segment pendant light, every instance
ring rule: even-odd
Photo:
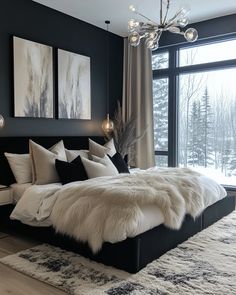
[[[111,133],[114,129],[114,122],[110,119],[109,112],[109,66],[110,62],[109,47],[109,29],[110,21],[108,20],[106,20],[105,23],[107,26],[107,81],[106,98],[107,116],[105,120],[102,123],[102,127],[103,131],[107,134]]]
[[[5,124],[5,121],[3,116],[1,114],[0,117],[0,128],[3,128]]]

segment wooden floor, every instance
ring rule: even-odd
[[[68,293],[66,293],[49,285],[34,279],[12,269],[0,263],[0,295],[7,295],[11,294],[12,295],[64,295]],[[39,243],[33,242],[35,241],[23,239],[15,236],[11,236],[0,232],[0,258],[4,257],[8,255],[13,254],[20,251],[37,245]]]

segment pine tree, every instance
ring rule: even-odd
[[[233,173],[236,177],[236,144],[233,141],[232,145],[233,144],[233,148],[231,150],[229,162],[229,171],[232,172],[233,172]],[[235,144],[235,147],[234,145]]]
[[[231,156],[230,165],[229,169],[232,175],[236,176],[236,152],[234,153],[232,153]]]
[[[234,101],[231,105],[230,120],[229,118],[231,125],[230,123],[231,140],[232,146],[230,164],[230,168],[229,168],[232,175],[236,176],[236,118],[235,114],[236,106],[236,97],[235,95]]]
[[[204,166],[204,157],[203,140],[203,134],[204,123],[203,118],[201,101],[199,100],[198,99],[197,106],[197,118],[198,122],[197,127],[197,138],[196,143],[197,161],[197,165],[200,166]]]
[[[229,137],[226,141],[225,148],[223,152],[223,165],[222,165],[224,169],[224,171],[223,171],[225,176],[228,176],[228,171],[230,167],[231,157],[232,152],[231,147],[231,140]]]
[[[214,140],[213,131],[214,131],[213,126],[213,115],[210,102],[210,97],[208,92],[208,88],[206,87],[203,95],[201,101],[201,107],[202,129],[202,137],[201,135],[202,142],[203,162],[203,166],[206,167],[213,165],[214,161],[213,160],[213,138]]]
[[[164,78],[165,79],[158,79],[153,81],[153,96],[154,102],[153,100],[154,120],[154,136],[155,150],[166,150],[168,147],[168,80]]]
[[[197,151],[198,147],[198,134],[199,116],[197,103],[195,100],[192,105],[192,109],[190,113],[190,118],[189,122],[190,122],[189,128],[189,132],[188,151],[188,164],[195,167],[198,162],[198,155]]]

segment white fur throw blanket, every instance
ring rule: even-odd
[[[69,235],[78,240],[88,242],[93,252],[97,252],[101,247],[103,242],[113,237],[118,240],[122,240],[122,235],[131,228],[139,221],[141,212],[140,207],[145,204],[157,205],[161,210],[164,216],[164,224],[168,227],[174,229],[179,229],[186,214],[190,214],[194,218],[200,214],[204,209],[207,203],[204,199],[204,188],[200,180],[200,174],[189,169],[185,168],[164,168],[162,169],[151,169],[146,171],[133,174],[121,174],[117,176],[96,178],[83,182],[72,183],[65,186],[58,192],[57,199],[51,213],[51,220],[54,227],[58,232]]]

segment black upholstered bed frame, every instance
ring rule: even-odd
[[[156,227],[133,238],[129,238],[124,241],[113,244],[109,243],[104,243],[101,251],[94,256],[87,244],[76,241],[72,238],[55,233],[53,228],[37,227],[37,228],[21,224],[19,221],[10,221],[9,216],[15,205],[10,205],[0,206],[0,230],[4,232],[9,232],[18,233],[38,240],[47,243],[75,252],[99,262],[125,270],[131,273],[136,273],[152,261],[157,258],[195,234],[207,227],[231,212],[235,209],[235,196],[228,196],[219,201],[206,209],[198,218],[194,220],[190,216],[186,216],[181,229],[177,231],[169,229],[162,225]],[[74,149],[82,149],[87,148],[88,137],[32,137],[32,139],[46,147],[49,147],[57,142],[58,140],[63,139],[67,148]],[[19,153],[24,153],[28,151],[28,137],[20,138],[0,138],[0,166],[5,160],[2,155],[4,151]],[[93,137],[98,142],[103,143],[102,137]],[[2,170],[0,167],[0,174]]]

